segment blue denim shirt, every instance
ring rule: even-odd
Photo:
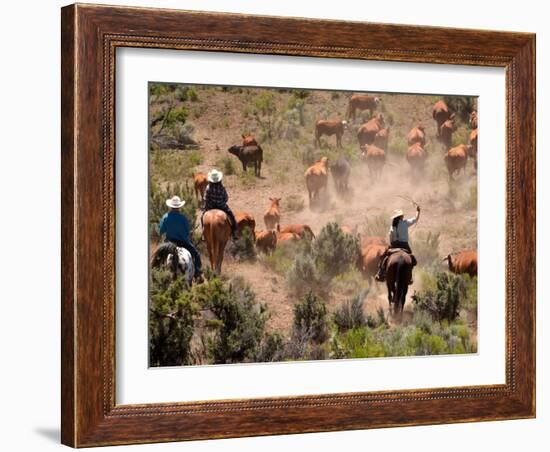
[[[164,215],[159,224],[160,234],[165,234],[167,240],[174,240],[178,241],[189,242],[190,238],[190,226],[186,217],[180,212],[175,210],[171,210]]]

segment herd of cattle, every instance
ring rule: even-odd
[[[390,126],[386,126],[383,115],[374,113],[382,101],[380,97],[365,95],[352,95],[349,101],[347,119],[354,121],[357,110],[369,110],[370,119],[359,127],[357,137],[361,156],[367,164],[373,181],[379,178],[386,161]],[[281,198],[272,197],[263,217],[265,230],[256,230],[256,220],[249,212],[235,212],[238,225],[238,234],[242,234],[245,229],[249,230],[258,251],[269,254],[280,246],[301,240],[315,240],[315,235],[308,224],[293,224],[281,225]],[[437,127],[437,140],[442,144],[445,151],[443,158],[451,180],[456,172],[465,169],[468,158],[472,159],[477,170],[477,112],[470,113],[470,133],[469,142],[452,148],[452,136],[456,129],[455,116],[444,101],[440,100],[432,106],[432,115]],[[350,163],[346,157],[341,157],[333,164],[324,156],[306,170],[304,174],[310,205],[315,204],[327,189],[329,175],[331,173],[337,193],[347,191],[351,168]],[[385,237],[362,237],[353,229],[342,225],[341,232],[357,236],[360,244],[360,256],[357,267],[371,282],[377,271],[380,259],[388,245]],[[230,238],[222,219],[218,221],[204,217],[204,235],[212,268],[216,271],[221,271],[225,245]],[[427,157],[426,149],[426,129],[421,123],[407,134],[408,149],[405,157],[413,174],[421,174],[424,170]],[[264,152],[253,135],[242,135],[242,145],[233,146],[227,151],[241,160],[244,172],[249,165],[254,167],[256,176],[260,176]],[[455,273],[466,273],[472,276],[477,275],[477,252],[473,250],[464,250],[447,256],[444,260],[448,262],[449,270]],[[337,147],[341,147],[343,135],[348,128],[348,121],[339,120],[318,120],[315,124],[315,141],[319,147],[322,135],[330,136],[335,135]],[[196,172],[193,176],[196,197],[202,201],[207,184],[206,174]]]

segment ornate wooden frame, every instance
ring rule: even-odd
[[[535,34],[226,14],[86,5],[76,5],[62,8],[62,376],[62,443],[75,447],[385,427],[535,417]],[[114,357],[115,305],[114,245],[115,241],[114,107],[115,49],[123,46],[309,56],[505,67],[506,73],[507,136],[506,305],[506,383],[502,385],[356,393],[192,403],[177,403],[120,406],[115,404],[115,361]]]

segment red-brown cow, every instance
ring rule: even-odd
[[[310,227],[306,224],[289,224],[280,229],[280,233],[291,233],[298,234],[300,237],[312,239],[316,237]]]
[[[385,127],[385,123],[384,118],[382,114],[378,114],[378,115],[362,125],[358,130],[357,135],[360,146],[366,145],[370,145],[374,144],[375,138],[377,133]]]
[[[235,217],[237,224],[237,235],[241,235],[246,228],[250,231],[252,238],[255,234],[255,229],[256,223],[254,218],[251,214],[244,212],[235,212]]]
[[[426,143],[426,139],[425,128],[423,125],[419,124],[417,126],[411,129],[407,136],[407,141],[409,147],[417,143],[424,147]]]
[[[469,152],[468,156],[473,159],[474,163],[474,168],[477,172],[477,164],[478,142],[478,130],[477,128],[473,130],[472,130],[469,136],[469,144],[471,145],[471,149]]]
[[[433,105],[432,110],[432,118],[436,121],[437,127],[437,131],[438,137],[440,132],[440,128],[443,123],[450,118],[451,114],[447,105],[442,99]]]
[[[252,146],[257,146],[258,144],[256,140],[254,135],[251,134],[247,135],[242,134],[243,146],[243,147]]]
[[[207,175],[201,172],[193,173],[193,179],[195,194],[198,200],[200,198],[201,202],[205,201],[204,200],[204,196],[206,188],[208,184]]]
[[[382,149],[387,150],[388,143],[390,130],[389,126],[382,129],[376,133],[374,141],[374,145]]]
[[[472,277],[477,276],[478,266],[477,250],[465,250],[454,254],[455,255],[450,254],[442,260],[448,262],[449,269],[452,273],[459,274],[467,274]]]
[[[439,130],[439,138],[445,149],[448,150],[452,145],[452,135],[456,129],[456,126],[454,120],[454,112],[447,121],[445,121],[441,126]]]
[[[374,280],[374,278],[378,270],[380,260],[382,256],[386,250],[386,245],[378,244],[369,244],[361,249],[361,254],[359,262],[359,269],[365,278],[369,280],[369,285],[372,287]]]
[[[462,144],[453,148],[452,148],[445,154],[444,159],[447,169],[448,169],[449,179],[452,180],[455,172],[458,173],[461,169],[465,172],[468,155],[471,151],[472,146],[470,145]]]
[[[306,170],[304,174],[306,181],[306,186],[308,191],[309,203],[311,207],[312,202],[318,200],[319,197],[322,190],[326,190],[328,178],[328,157],[322,157],[319,161],[315,163]]]
[[[321,136],[325,135],[329,136],[336,135],[336,143],[337,147],[342,147],[341,140],[343,135],[345,131],[348,127],[347,125],[347,121],[343,120],[318,120],[315,125],[315,141],[317,146],[320,147],[321,146],[320,139]]]
[[[407,161],[410,165],[413,177],[421,175],[424,171],[427,154],[420,143],[417,142],[410,146],[408,149],[406,156]]]
[[[366,145],[361,147],[362,153],[362,157],[366,162],[368,166],[370,174],[373,180],[378,180],[381,175],[384,166],[386,161],[385,151],[373,145]]]
[[[380,97],[373,96],[369,95],[356,94],[352,95],[349,101],[347,113],[347,118],[354,120],[356,116],[356,110],[369,110],[369,116],[372,116],[374,111],[382,100]]]
[[[471,128],[473,129],[477,129],[478,127],[478,117],[477,110],[476,112],[475,110],[470,113],[469,122]]]

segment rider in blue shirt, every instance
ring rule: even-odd
[[[185,201],[182,201],[177,195],[166,201],[166,204],[171,210],[162,217],[159,226],[160,234],[165,236],[167,241],[174,243],[177,246],[183,247],[189,251],[193,259],[195,268],[195,277],[200,278],[202,274],[202,267],[200,254],[191,241],[190,237],[191,233],[191,228],[187,218],[178,210],[185,205]]]

